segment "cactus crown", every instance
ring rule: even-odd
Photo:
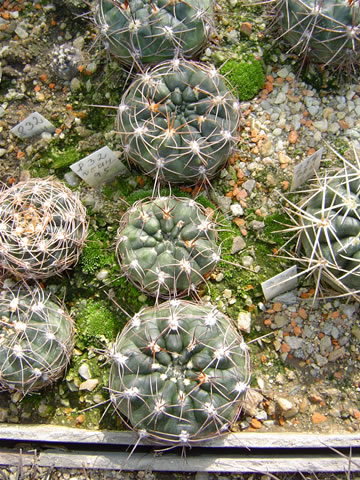
[[[86,238],[87,228],[86,211],[78,198],[66,187],[62,183],[52,179],[32,179],[28,181],[21,182],[8,189],[3,190],[0,194],[0,265],[5,269],[15,275],[25,278],[45,278],[63,271],[77,261]]]
[[[111,354],[110,391],[112,401],[119,414],[141,435],[176,445],[187,445],[222,433],[234,422],[249,384],[249,358],[246,344],[229,319],[213,307],[179,300],[172,300],[154,308],[143,309],[131,319],[118,337]]]
[[[276,7],[275,20],[280,26],[282,36],[295,52],[315,63],[323,64],[336,67],[340,70],[355,72],[360,62],[360,7],[359,2],[346,0],[279,0]]]
[[[174,296],[188,295],[195,290],[197,285],[203,281],[205,276],[213,269],[220,258],[220,250],[216,244],[217,235],[212,217],[213,211],[207,214],[202,206],[191,199],[170,197],[161,197],[137,202],[122,218],[118,232],[116,251],[119,262],[124,273],[132,282],[142,290],[154,296],[167,298]]]
[[[138,76],[125,93],[118,110],[118,126],[120,137],[126,156],[146,173],[159,181],[194,184],[198,182],[205,182],[216,175],[224,165],[233,151],[237,138],[237,130],[239,118],[239,104],[227,88],[225,80],[215,69],[204,64],[176,59],[160,64],[156,67]]]
[[[58,379],[62,374],[69,362],[73,347],[73,325],[72,321],[57,299],[45,294],[39,286],[31,286],[24,283],[19,285],[4,287],[0,294],[0,388],[11,391],[16,390],[25,394],[42,388]]]
[[[186,57],[193,57],[201,50],[211,30],[213,10],[212,0],[196,0],[189,2],[182,0],[127,0],[123,2],[119,0],[98,0],[96,8],[95,21],[100,31],[101,36],[111,52],[124,64],[130,65],[134,62],[139,65],[144,64],[155,64],[178,55],[182,55]]]

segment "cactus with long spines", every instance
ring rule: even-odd
[[[355,73],[360,63],[360,3],[354,0],[280,0],[276,4],[275,22],[281,29],[281,36],[291,47],[290,51],[297,53],[302,57],[304,61],[309,60],[315,63],[332,66],[344,71]]]
[[[128,65],[154,64],[178,56],[193,58],[200,52],[207,41],[212,28],[213,18],[213,5],[212,0],[194,0],[190,2],[183,0],[175,0],[171,1],[163,0],[97,0],[95,15],[95,23],[99,29],[101,38],[112,54],[116,56],[121,63]]]
[[[162,63],[138,75],[125,93],[118,109],[118,127],[119,135],[127,159],[158,182],[183,183],[189,184],[206,183],[222,169],[233,152],[237,142],[239,115],[239,103],[230,91],[225,80],[214,67],[195,62],[176,59]]]
[[[36,178],[14,184],[11,188],[3,189],[0,193],[0,267],[18,277],[29,279],[37,279],[44,278],[60,273],[76,263],[86,239],[88,226],[85,208],[75,194],[61,182],[51,178],[45,179]]]
[[[226,432],[237,418],[249,385],[250,375],[249,356],[247,346],[229,318],[214,307],[180,300],[172,300],[157,307],[144,308],[132,318],[119,335],[111,352],[111,367],[109,383],[110,397],[116,410],[127,424],[141,436],[172,445],[190,445]]]
[[[192,199],[171,197],[159,197],[154,199],[137,201],[125,214],[122,219],[118,230],[116,252],[122,271],[141,290],[157,298],[161,297],[168,298],[192,293],[205,277],[216,265],[220,258],[220,249],[216,243],[217,236],[216,225],[212,218],[213,212],[207,213],[203,207]]]
[[[70,360],[73,348],[73,322],[64,308],[57,299],[45,293],[41,287],[22,283],[18,285],[8,285],[0,290],[0,390],[17,391],[26,394],[38,390],[52,383],[61,377]]]

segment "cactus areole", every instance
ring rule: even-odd
[[[204,276],[212,270],[220,259],[220,249],[216,244],[217,233],[210,214],[206,215],[205,210],[202,206],[191,199],[170,197],[160,197],[153,200],[143,200],[136,203],[124,216],[120,224],[116,251],[119,262],[124,273],[138,288],[154,296],[167,298],[191,293],[204,280]]]
[[[236,144],[239,115],[239,104],[227,87],[224,79],[215,68],[199,63],[176,59],[162,64],[138,76],[125,93],[118,110],[118,127],[120,138],[127,158],[147,174],[162,182],[194,184],[198,182],[204,182],[213,177],[224,167]]]
[[[4,288],[0,293],[0,389],[12,391],[19,391],[25,394],[42,388],[58,379],[63,373],[70,360],[73,347],[73,323],[69,316],[57,300],[45,294],[39,286],[27,286],[23,284],[19,286]]]
[[[87,235],[87,229],[86,210],[76,195],[62,183],[51,178],[45,179],[38,178],[22,182],[0,192],[0,266],[18,277],[29,279],[45,278],[60,273],[76,263],[80,254]]]
[[[277,13],[283,38],[291,45],[291,49],[303,56],[308,58],[315,63],[328,65],[354,71],[360,62],[360,3],[356,0],[279,0],[279,9]]]
[[[236,419],[248,387],[250,374],[247,346],[228,318],[213,307],[180,300],[172,300],[154,308],[145,308],[133,317],[118,336],[111,355],[111,366],[109,387],[112,402],[119,414],[141,436],[176,445],[187,445],[203,439],[210,438],[226,431]]]
[[[340,291],[359,293],[360,289],[360,180],[358,168],[346,166],[333,177],[321,181],[321,188],[306,202],[306,214],[303,219],[304,230],[301,237],[303,247],[309,259],[309,265],[320,264],[322,275],[327,282]]]
[[[96,9],[95,22],[99,29],[101,37],[111,52],[123,63],[127,65],[135,64],[155,64],[179,55],[192,58],[201,51],[208,38],[211,28],[213,12],[212,0],[194,0],[190,2],[183,0],[98,0]]]

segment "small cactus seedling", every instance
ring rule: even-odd
[[[50,297],[38,286],[30,286],[25,284],[4,287],[0,293],[0,388],[4,390],[18,391],[24,394],[38,390],[58,379],[63,373],[69,362],[73,347],[73,322],[57,299]]]
[[[349,295],[359,299],[360,287],[360,163],[358,155],[355,150],[356,165],[337,154],[344,162],[343,168],[338,171],[333,175],[327,173],[322,177],[318,177],[316,183],[308,194],[307,198],[298,205],[287,201],[290,205],[288,211],[297,225],[288,229],[295,231],[304,252],[306,256],[297,259],[306,266],[305,273],[317,275],[317,283],[316,292],[318,292],[321,279],[344,296]]]
[[[291,49],[304,58],[316,63],[337,67],[341,71],[349,71],[354,74],[360,62],[360,3],[356,0],[279,0],[276,4],[275,22],[280,25],[282,36],[287,43],[291,45]]]
[[[83,60],[83,57],[80,51],[73,46],[69,44],[63,44],[54,48],[51,53],[51,58],[50,67],[53,72],[60,78],[64,80],[70,80],[79,74],[78,68]]]
[[[216,244],[217,235],[214,223],[211,218],[212,213],[207,215],[204,208],[192,199],[171,197],[161,197],[150,200],[142,200],[134,204],[122,218],[118,232],[116,249],[118,260],[125,275],[140,289],[153,296],[166,298],[188,294],[196,290],[196,286],[204,280],[204,276],[212,270],[220,259],[220,249]]]
[[[111,366],[109,386],[111,400],[120,416],[142,437],[148,437],[156,441],[185,446],[217,435],[226,431],[237,418],[249,384],[250,376],[249,356],[246,344],[228,317],[218,311],[215,307],[179,300],[172,300],[157,307],[144,308],[130,320],[118,337],[111,353]]]
[[[233,152],[237,141],[237,131],[239,119],[239,104],[227,87],[224,79],[215,68],[199,63],[176,59],[160,64],[151,70],[139,75],[124,94],[118,110],[118,128],[125,155],[147,174],[162,182],[194,184],[198,182],[204,182],[213,177],[222,169]]]
[[[76,263],[87,235],[87,228],[86,211],[79,199],[73,192],[60,182],[50,178],[51,179],[31,179],[17,184],[0,192],[0,266],[14,275],[23,278],[45,278],[61,272]]]
[[[138,64],[154,64],[180,55],[191,59],[201,51],[208,38],[211,28],[213,12],[212,0],[194,0],[190,2],[183,0],[168,1],[164,0],[105,0],[97,0],[95,19],[95,23],[99,28],[102,39],[111,52],[125,65]]]

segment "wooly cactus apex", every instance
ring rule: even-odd
[[[6,285],[0,293],[0,390],[18,391],[24,394],[38,390],[55,381],[62,375],[70,360],[73,348],[73,322],[58,300],[45,293],[38,285],[30,286],[24,283],[17,285]]]
[[[180,300],[172,300],[155,307],[143,309],[130,320],[118,337],[111,353],[111,366],[109,386],[111,400],[116,410],[125,422],[142,437],[148,437],[161,443],[186,446],[225,432],[237,418],[250,381],[250,370],[248,349],[243,339],[232,324],[231,320],[214,307]]]
[[[360,300],[360,165],[359,155],[354,148],[356,164],[351,163],[339,154],[344,163],[342,168],[331,176],[327,171],[323,177],[318,177],[315,184],[308,193],[307,198],[298,205],[287,201],[290,205],[288,211],[296,225],[289,229],[294,231],[306,256],[301,255],[296,259],[306,266],[305,273],[316,275],[316,293],[318,293],[321,280],[339,292],[343,296],[353,296]]]
[[[118,230],[116,251],[118,260],[124,273],[137,287],[156,298],[186,295],[196,291],[196,287],[215,266],[220,259],[220,249],[216,244],[217,235],[215,224],[211,218],[213,213],[207,214],[202,206],[191,199],[171,197],[160,197],[155,199],[137,201],[126,213],[122,219]]]
[[[164,62],[138,76],[125,93],[118,110],[118,130],[125,154],[128,159],[157,181],[164,182],[194,184],[198,182],[206,183],[222,169],[233,152],[237,141],[237,131],[239,119],[239,103],[228,89],[225,80],[215,68],[199,63],[176,59],[171,61]]]
[[[360,3],[355,0],[279,0],[276,4],[275,23],[279,25],[282,33],[281,37],[291,46],[291,50],[303,57],[304,61],[308,59],[315,63],[337,67],[341,71],[356,73],[357,68],[360,62]]]
[[[100,35],[105,44],[121,63],[128,65],[154,64],[178,56],[192,58],[200,52],[207,40],[212,28],[213,7],[212,0],[196,0],[189,2],[182,0],[169,1],[164,0],[105,0],[97,0],[95,15],[95,23],[100,31]]]
[[[32,179],[18,183],[11,187],[0,192],[0,266],[16,276],[23,278],[45,278],[61,272],[77,262],[87,235],[87,229],[86,210],[76,195],[59,181],[50,178],[46,179]]]

